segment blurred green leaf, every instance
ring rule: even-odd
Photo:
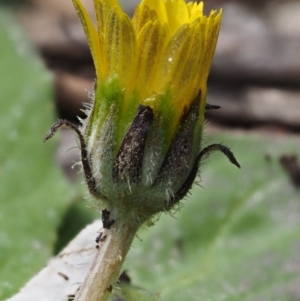
[[[122,285],[121,288],[124,301],[142,301],[140,300],[147,301],[154,301],[159,300],[154,296],[152,295],[148,292],[138,287],[133,286],[129,285]]]
[[[223,142],[232,149],[242,167],[241,171],[228,162],[227,158],[220,154],[213,155],[201,168],[202,187],[194,187],[192,196],[182,202],[183,206],[175,218],[163,215],[154,227],[141,229],[139,236],[142,240],[136,239],[125,265],[133,283],[158,294],[163,301],[202,300],[218,301],[225,300],[253,301],[258,300],[300,300],[300,223],[300,193],[292,184],[278,162],[278,157],[284,153],[299,153],[300,145],[299,138],[258,137],[247,135],[232,137],[225,135],[210,136],[211,142]],[[265,154],[271,155],[272,161],[266,160]]]
[[[121,284],[118,288],[114,289],[112,295],[110,296],[109,301],[159,301],[159,298],[158,298],[152,294],[151,294],[147,291],[142,289],[142,288],[134,286],[130,284]]]
[[[71,201],[71,190],[54,159],[54,143],[43,144],[43,138],[49,129],[53,121],[53,105],[51,101],[53,97],[51,79],[49,75],[45,70],[35,51],[29,44],[25,36],[20,31],[7,11],[2,10],[0,14],[0,39],[1,43],[0,52],[0,99],[1,103],[0,118],[0,189],[1,193],[0,206],[0,300],[7,298],[14,293],[37,272],[46,264],[47,260],[52,254],[56,239],[56,231]]]

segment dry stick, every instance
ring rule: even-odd
[[[120,274],[123,263],[132,243],[134,237],[139,226],[134,225],[130,222],[125,224],[121,224],[116,221],[112,226],[111,229],[105,229],[101,237],[99,244],[99,248],[88,273],[80,289],[76,294],[75,301],[107,301],[114,286]]]

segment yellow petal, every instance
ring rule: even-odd
[[[98,26],[98,32],[99,34],[104,31],[105,25],[110,12],[112,8],[115,8],[120,14],[122,11],[122,10],[117,0],[94,0],[94,4],[96,15],[97,22]]]
[[[165,0],[164,2],[166,10],[168,17],[168,21],[171,32],[172,33],[174,33],[181,25],[185,23],[189,23],[189,14],[187,6],[184,0]]]
[[[87,39],[92,55],[96,71],[97,78],[103,78],[103,70],[101,70],[101,51],[100,44],[98,38],[97,32],[86,10],[80,1],[81,0],[72,0],[83,27],[84,31],[86,35]]]
[[[193,33],[190,29],[190,25],[186,24],[181,26],[169,42],[165,49],[157,67],[155,83],[155,88],[157,93],[165,93],[169,90],[171,95],[169,104],[163,104],[164,98],[157,98],[155,106],[160,109],[165,117],[169,115],[167,123],[169,124],[168,137],[170,140],[176,129],[183,107],[186,103],[182,103],[182,99],[177,95],[180,90],[187,92],[180,84],[184,74],[183,74],[185,67],[186,55],[189,51],[193,37]]]
[[[139,33],[148,22],[152,22],[152,23],[158,20],[158,17],[155,10],[152,9],[152,10],[147,6],[142,6],[144,7],[137,6],[132,21],[134,28],[138,36]]]
[[[115,8],[119,11],[117,12],[121,12],[123,11],[120,5],[118,0],[97,0],[108,6],[111,8]]]
[[[184,106],[189,107],[191,103],[197,95],[198,91],[202,88],[199,83],[195,83],[195,79],[199,73],[203,73],[202,63],[203,59],[204,41],[204,28],[202,27],[200,22],[193,24],[190,28],[192,36],[191,45],[189,50],[187,50],[186,59],[182,63],[181,69],[181,73],[175,77],[177,82],[173,84],[177,88],[175,93],[179,99],[179,100],[182,105],[179,110],[182,110]]]
[[[104,37],[105,55],[107,62],[108,74],[117,74],[124,88],[131,89],[133,78],[136,73],[137,51],[136,38],[134,30],[131,21],[127,15],[119,12],[116,8],[112,8],[106,23]]]
[[[206,83],[209,72],[212,62],[213,56],[215,51],[219,30],[220,28],[222,11],[217,15],[215,11],[214,11],[210,14],[209,18],[203,17],[203,18],[202,22],[205,24],[202,25],[206,27],[205,38],[205,46],[203,56],[204,59],[202,63],[203,72],[199,73],[197,81],[202,85]]]
[[[166,8],[163,1],[159,0],[143,0],[140,5],[141,12],[142,11],[144,10],[146,6],[151,10],[149,11],[153,10],[156,12],[157,18],[162,25],[166,23],[167,25],[168,23],[168,17],[167,13]]]
[[[194,3],[193,2],[193,6],[190,6],[189,13],[190,17],[190,21],[191,23],[195,21],[196,19],[204,17],[203,16],[203,2],[198,3],[200,4]]]
[[[189,2],[187,3],[187,7],[190,15],[191,14],[191,10],[192,11],[194,6],[198,4],[195,2]]]
[[[169,31],[166,25],[163,26],[157,21],[153,23],[149,22],[143,28],[138,37],[138,54],[139,52],[138,67],[137,85],[140,89],[142,98],[145,101],[146,95],[152,94],[155,89],[154,84],[159,61],[160,61],[164,49],[169,40]]]
[[[137,34],[139,31],[141,20],[141,12],[140,5],[137,5],[134,12],[133,16],[132,21],[133,26]]]
[[[192,38],[192,32],[190,29],[188,24],[182,25],[172,38],[170,40],[163,54],[158,66],[159,68],[157,71],[157,79],[156,84],[158,92],[159,91],[172,84],[172,86],[176,86],[178,79],[181,75],[183,63],[186,59],[186,55],[190,49]]]
[[[190,19],[193,15],[197,15],[198,17],[202,17],[203,15],[203,2],[201,2],[198,4],[195,2],[189,2],[187,5],[189,12]]]

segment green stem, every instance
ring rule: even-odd
[[[99,248],[88,273],[82,285],[76,295],[75,301],[105,301],[109,298],[111,291],[118,279],[123,263],[132,243],[134,237],[138,228],[139,227],[129,222],[122,224],[116,222],[110,229],[104,229],[99,246]]]

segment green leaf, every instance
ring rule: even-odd
[[[202,187],[194,187],[192,196],[182,201],[183,206],[174,218],[164,215],[156,222],[155,226],[140,231],[139,236],[135,241],[125,265],[133,283],[158,294],[163,301],[202,300],[218,301],[225,300],[251,301],[258,300],[300,300],[300,293],[297,289],[300,285],[300,251],[300,193],[291,183],[289,178],[280,166],[278,159],[282,153],[299,153],[300,145],[299,138],[282,138],[278,139],[246,135],[234,137],[219,135],[210,138],[212,143],[221,141],[231,148],[242,167],[241,170],[230,164],[222,154],[214,154],[201,168]],[[266,154],[271,155],[272,161],[266,160]]]
[[[0,39],[1,43],[0,52],[0,99],[1,103],[0,118],[0,189],[1,193],[0,206],[0,300],[7,298],[14,293],[37,272],[46,264],[47,260],[52,254],[56,239],[56,232],[59,225],[71,200],[71,190],[55,161],[54,154],[55,142],[43,144],[43,138],[49,129],[53,121],[53,106],[51,102],[53,96],[51,79],[39,59],[37,54],[20,31],[7,11],[3,10],[0,13]]]

